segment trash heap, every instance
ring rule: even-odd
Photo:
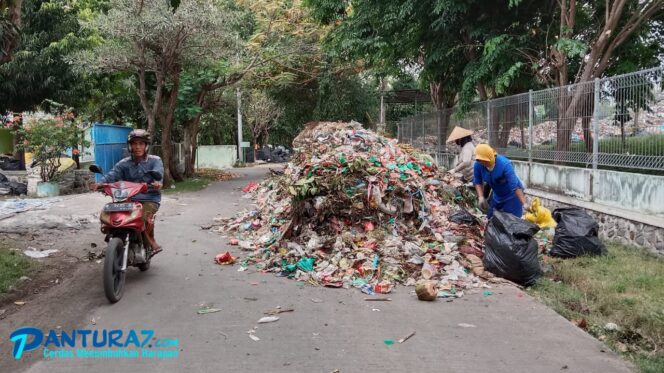
[[[243,271],[252,265],[258,269],[312,284],[331,287],[358,288],[367,294],[390,293],[397,284],[416,286],[425,282],[436,289],[438,297],[461,297],[464,290],[482,285],[483,268],[480,259],[483,255],[481,226],[473,215],[464,210],[474,203],[472,196],[455,177],[438,169],[431,157],[364,129],[359,123],[316,122],[308,124],[293,142],[296,152],[283,170],[261,184],[251,184],[244,188],[255,201],[257,209],[243,212],[232,218],[216,218],[217,232],[231,237],[229,243],[251,252],[248,256],[240,259]]]

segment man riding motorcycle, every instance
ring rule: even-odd
[[[164,170],[163,163],[160,157],[148,154],[148,148],[150,144],[150,134],[146,131],[141,129],[137,129],[130,132],[127,142],[131,156],[123,159],[116,164],[112,169],[102,177],[101,183],[110,183],[118,181],[125,181],[139,183],[146,183],[152,185],[152,188],[146,192],[140,193],[133,197],[133,200],[139,202],[143,205],[143,218],[146,224],[146,237],[149,245],[152,249],[152,256],[162,251],[161,246],[157,244],[154,235],[154,217],[160,206],[162,184],[150,175],[150,171],[154,171],[161,175],[161,179],[163,179]],[[89,186],[92,191],[96,191],[100,185],[93,183]]]

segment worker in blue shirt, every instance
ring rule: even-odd
[[[526,199],[523,191],[524,187],[521,181],[516,174],[510,160],[502,155],[498,155],[493,148],[486,144],[479,144],[476,148],[476,161],[474,165],[474,183],[479,199],[479,204],[480,208],[486,211],[489,219],[493,216],[493,212],[496,210],[510,213],[518,217],[522,217],[523,212],[523,208],[526,204]],[[484,184],[486,183],[491,187],[493,192],[488,202],[484,195]]]

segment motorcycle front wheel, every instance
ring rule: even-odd
[[[122,269],[124,250],[124,244],[121,238],[114,237],[109,242],[106,250],[103,274],[104,289],[107,299],[112,303],[118,302],[122,297],[124,288],[126,271],[122,271]]]

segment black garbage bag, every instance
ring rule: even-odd
[[[483,259],[484,267],[495,275],[526,286],[532,285],[543,274],[538,259],[538,246],[536,241],[533,237],[539,230],[538,226],[508,213],[497,211],[489,222],[485,234],[485,253]]]
[[[1,173],[0,174],[0,183],[8,182],[9,181],[5,175]]]
[[[5,194],[13,195],[17,196],[27,194],[27,184],[11,181],[6,181],[4,182],[0,182],[0,188],[3,192],[1,194]]]
[[[460,209],[449,216],[450,221],[458,224],[462,224],[475,225],[479,224],[479,220],[473,215],[464,209]]]
[[[1,170],[10,171],[17,171],[21,170],[21,163],[19,160],[7,157],[1,157],[0,160],[0,168]]]
[[[587,212],[579,208],[561,208],[554,210],[552,215],[557,224],[553,241],[553,246],[549,254],[554,257],[569,258],[585,255],[606,255],[607,251],[604,245],[598,237],[599,225]]]
[[[27,184],[23,183],[15,182],[9,182],[10,192],[14,195],[18,195],[16,196],[23,195],[27,195]]]

